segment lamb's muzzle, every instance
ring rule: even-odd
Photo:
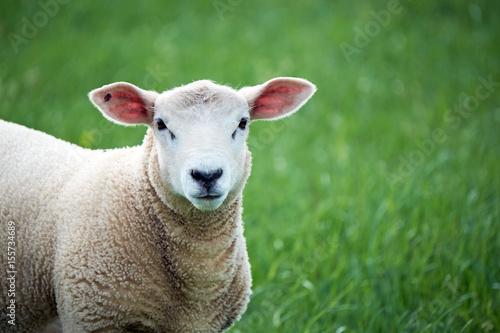
[[[199,183],[202,187],[206,189],[207,193],[207,195],[210,195],[210,191],[211,189],[217,181],[222,175],[223,171],[220,167],[219,169],[213,170],[207,172],[195,169],[191,170],[190,174],[191,174],[192,178]]]

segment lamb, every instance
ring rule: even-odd
[[[250,121],[261,119],[273,120],[289,115],[299,109],[315,92],[315,86],[304,79],[282,77],[270,80],[260,85],[237,90],[205,80],[199,81],[158,94],[124,82],[114,83],[89,92],[90,99],[108,120],[125,125],[143,124],[149,126],[141,146],[103,151],[84,149],[35,130],[0,120],[0,237],[2,245],[0,279],[0,332],[46,332],[54,330],[73,333],[94,332],[220,332],[229,328],[245,311],[251,292],[251,277],[242,224],[242,190],[250,173],[251,156],[246,143]]]

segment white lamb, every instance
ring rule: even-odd
[[[0,121],[0,237],[2,245],[0,279],[0,332],[47,332],[57,326],[65,332],[220,332],[230,327],[246,309],[250,294],[251,279],[241,218],[242,190],[250,172],[251,158],[246,142],[250,120],[275,119],[291,114],[302,106],[314,93],[316,87],[306,80],[294,78],[277,78],[260,85],[236,90],[204,80],[158,94],[122,82],[104,86],[91,92],[90,99],[106,118],[124,125],[146,124],[149,128],[141,146],[103,151],[87,150],[16,124]]]

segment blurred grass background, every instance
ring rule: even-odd
[[[236,87],[258,84],[277,76],[301,76],[318,85],[318,92],[299,113],[278,123],[260,122],[252,123],[249,144],[255,156],[252,175],[244,193],[244,220],[253,277],[253,296],[246,313],[231,332],[500,332],[500,3],[496,1],[306,1],[144,1],[140,2],[44,0],[40,1],[1,1],[0,6],[0,118],[26,125],[88,148],[110,148],[140,144],[146,128],[127,128],[109,124],[85,97],[91,89],[116,81],[127,81],[147,89],[160,91],[205,78]]]

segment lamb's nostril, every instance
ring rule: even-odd
[[[219,169],[214,170],[206,172],[204,171],[197,170],[195,169],[191,170],[191,177],[195,180],[199,182],[203,182],[206,185],[210,185],[222,176],[223,172],[223,170],[219,168]]]
[[[212,177],[211,175],[212,180],[216,180],[220,178],[222,176],[223,172],[223,170],[219,168],[219,169],[216,170],[212,175]]]

